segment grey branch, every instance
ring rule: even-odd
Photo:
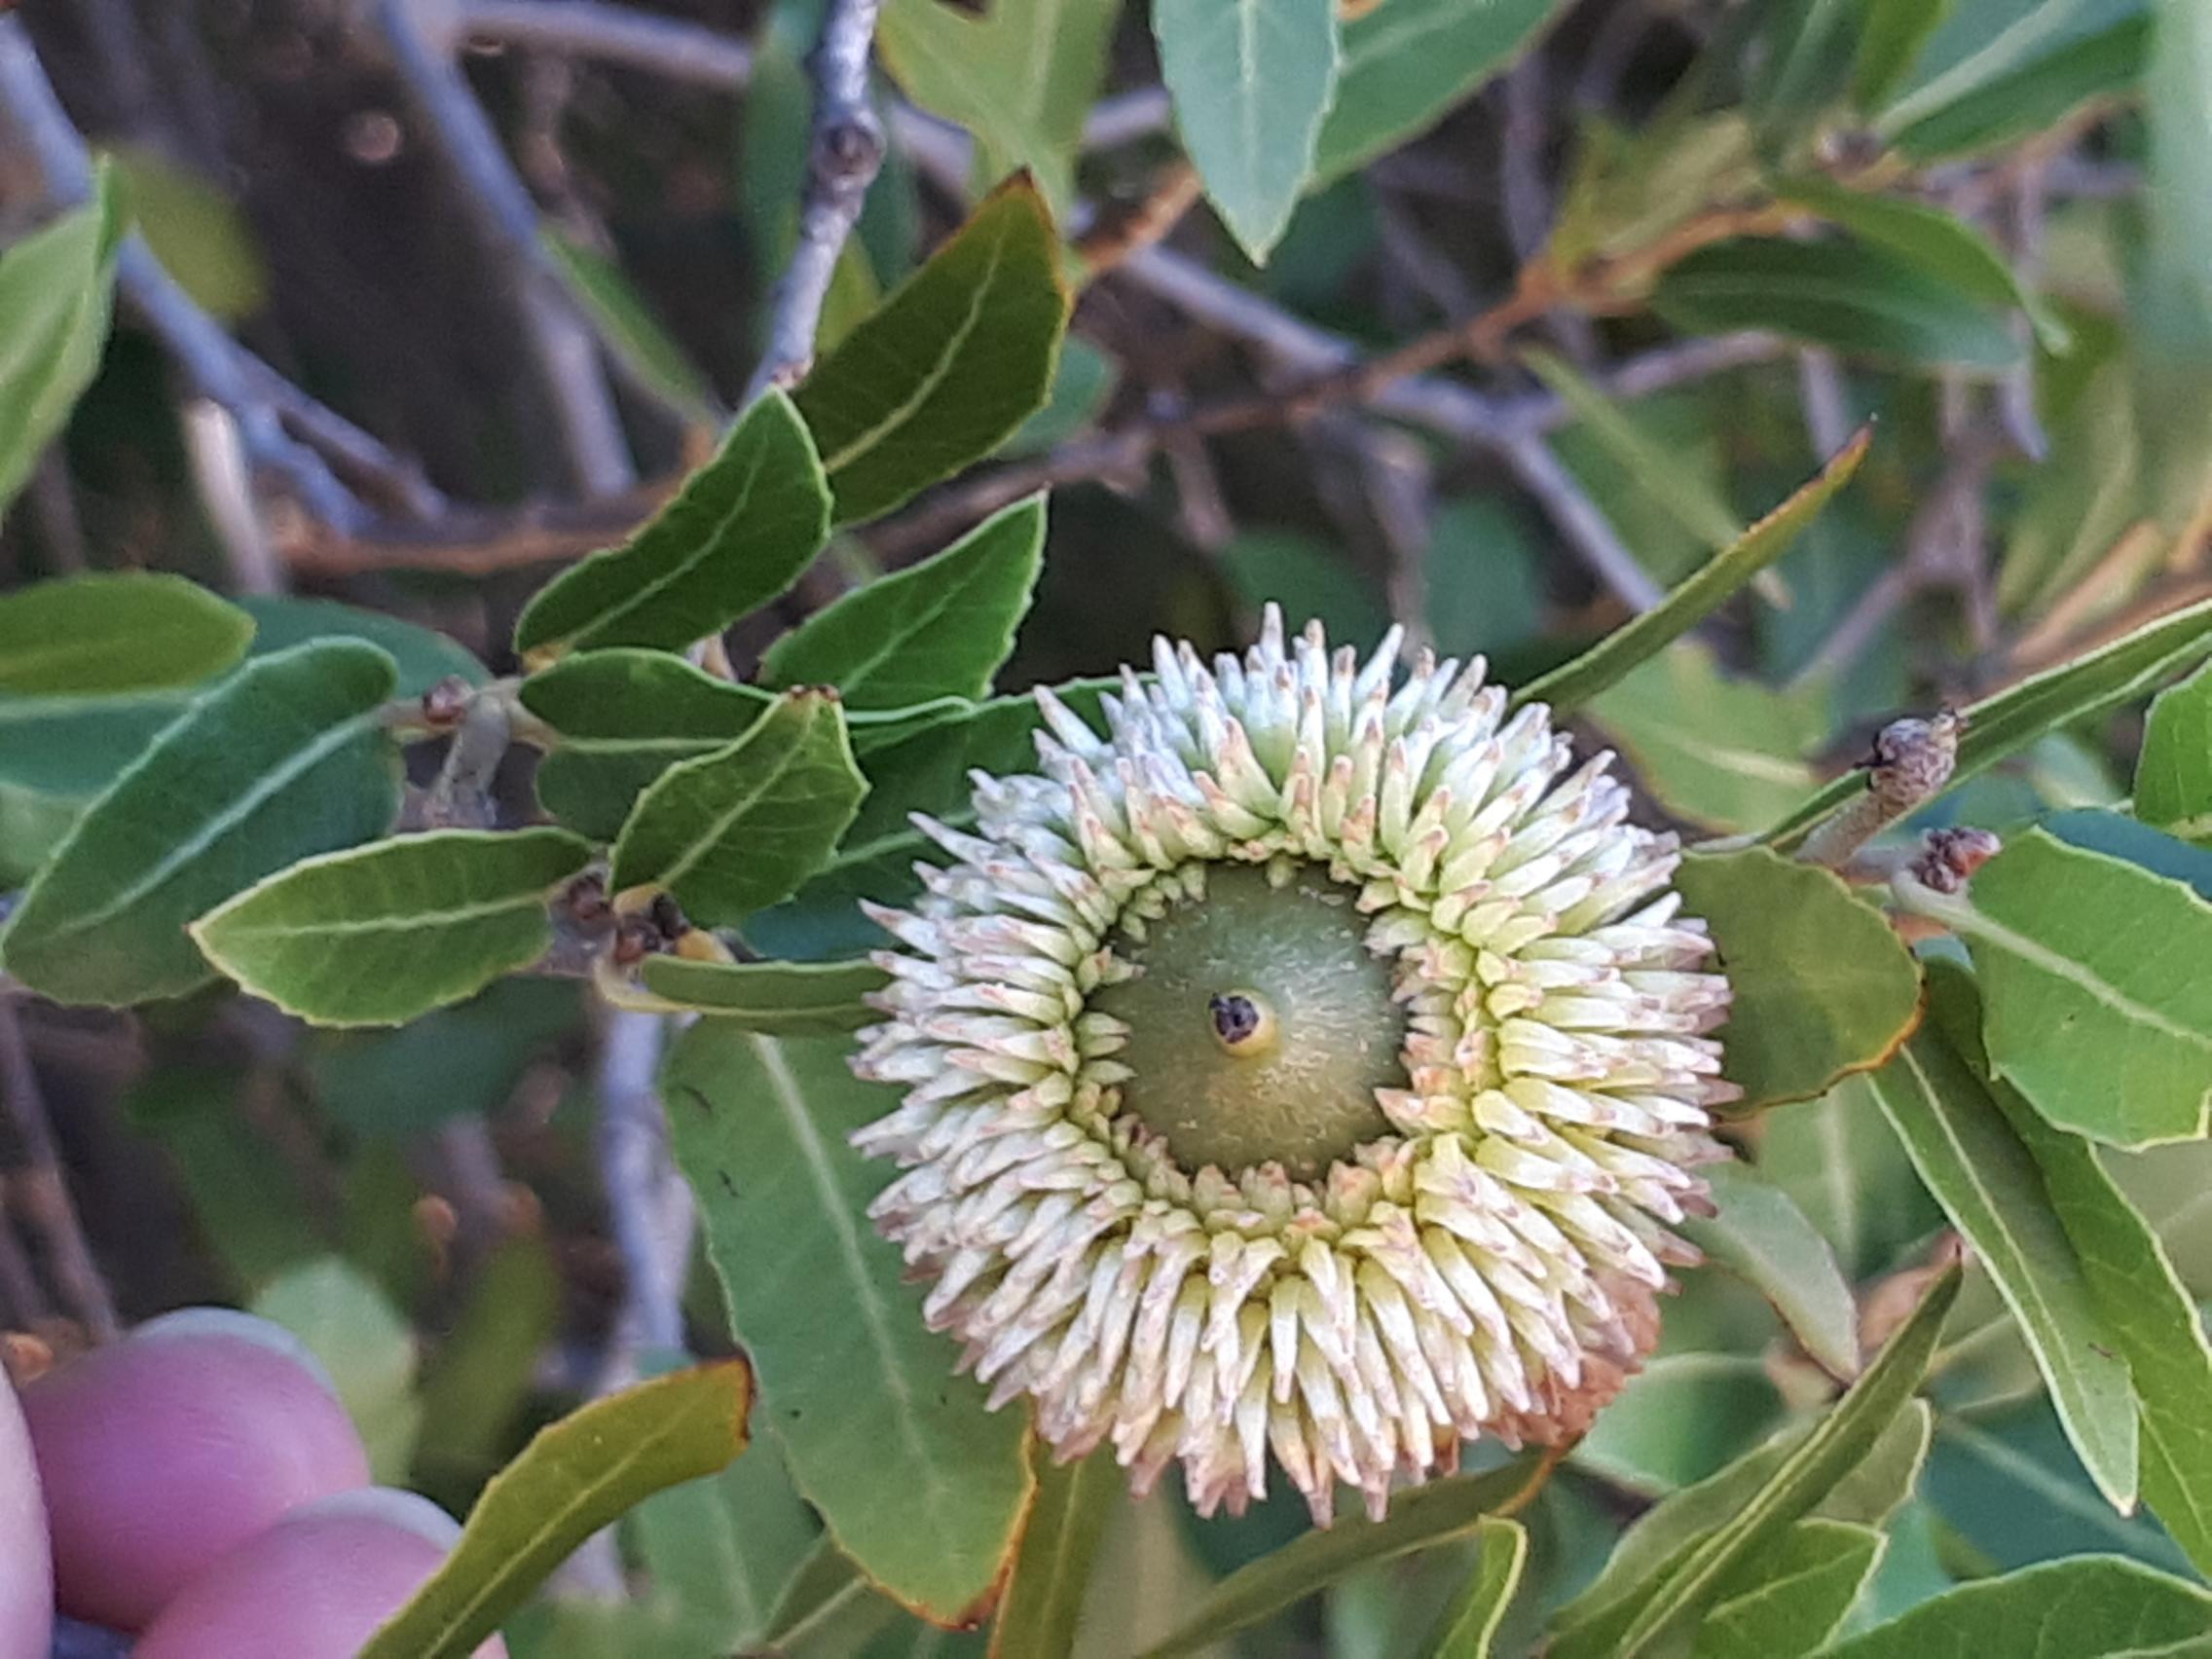
[[[711,29],[678,19],[648,16],[598,0],[463,0],[459,9],[460,30],[467,36],[546,51],[587,55],[603,61],[649,71],[677,81],[724,90],[741,90],[751,82],[752,55],[745,44]]]
[[[81,1323],[95,1343],[112,1340],[120,1330],[112,1297],[92,1254],[71,1198],[44,1099],[13,1000],[0,995],[0,1102],[24,1162],[11,1182],[26,1221],[44,1236],[49,1269],[69,1313]]]
[[[370,436],[310,397],[234,341],[172,279],[141,239],[133,234],[119,250],[118,280],[131,307],[166,347],[195,393],[220,405],[237,424],[246,455],[256,469],[276,477],[318,521],[347,532],[362,527],[370,515],[314,450],[295,439],[288,425],[363,477],[378,481],[401,508],[424,516],[441,505],[419,472]],[[58,205],[75,205],[89,199],[92,172],[86,143],[62,109],[18,19],[0,17],[0,102],[8,122],[38,164],[48,196]]]
[[[815,86],[810,163],[795,246],[773,294],[764,349],[744,396],[748,404],[772,386],[792,384],[809,368],[822,310],[838,260],[879,168],[885,146],[884,130],[869,100],[868,63],[880,0],[830,0],[817,43],[807,62]]]
[[[557,421],[573,483],[590,496],[615,494],[635,482],[635,472],[610,390],[601,368],[596,338],[574,311],[540,244],[536,207],[446,46],[426,32],[417,15],[423,0],[377,0],[375,15],[409,102],[454,175],[461,197],[519,309],[526,340]]]
[[[615,1240],[625,1271],[624,1294],[599,1385],[602,1393],[636,1380],[640,1355],[650,1349],[682,1349],[684,1338],[682,1297],[696,1220],[691,1192],[671,1161],[666,1121],[655,1084],[667,1023],[658,1015],[608,1009],[602,1027],[597,1082],[600,1107],[596,1148]]]

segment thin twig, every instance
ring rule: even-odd
[[[13,1000],[0,997],[0,1099],[24,1161],[11,1183],[28,1222],[44,1238],[49,1270],[68,1310],[95,1343],[113,1340],[119,1329],[113,1299],[92,1254],[68,1190],[45,1102]]]
[[[711,29],[680,19],[648,16],[599,0],[461,0],[459,27],[469,38],[584,55],[656,73],[673,80],[727,91],[743,90],[751,81],[752,54],[744,43]]]
[[[1948,709],[1928,719],[1908,719],[1894,721],[1878,734],[1865,774],[1867,786],[1808,834],[1795,855],[1799,861],[1841,870],[1875,834],[1935,797],[1948,782],[1956,765],[1958,742],[1966,722]]]
[[[744,395],[748,404],[770,387],[795,383],[811,364],[823,307],[842,249],[858,218],[884,153],[885,132],[869,99],[869,56],[880,0],[830,0],[808,63],[814,91],[809,170],[793,255],[772,295],[764,349]]]
[[[0,1178],[0,1329],[29,1330],[52,1316],[52,1310],[28,1260],[5,1201],[5,1180]]]
[[[571,307],[541,247],[535,207],[459,68],[420,23],[421,0],[377,0],[375,15],[408,100],[454,176],[457,191],[520,314],[524,335],[561,433],[571,481],[588,495],[613,494],[629,487],[636,479],[616,408],[602,368],[596,339]]]

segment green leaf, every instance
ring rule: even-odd
[[[1047,402],[1071,301],[1059,273],[1059,240],[1043,200],[1027,177],[1015,177],[989,197],[963,227],[811,372],[795,392],[796,406],[815,436],[834,498],[834,523],[845,524],[875,518],[994,450]],[[913,0],[913,6],[963,26],[971,22],[928,0]],[[1008,7],[993,18],[1018,18],[1048,8]],[[897,0],[885,13],[886,29],[907,6]]]
[[[1920,54],[1931,33],[1943,21],[1953,0],[1869,0],[1862,23],[1852,88],[1856,107],[1868,112],[1884,104]]]
[[[2022,1329],[2070,1438],[2098,1487],[2121,1514],[2133,1509],[2138,1469],[2135,1411],[2126,1361],[2111,1350],[2072,1243],[2054,1216],[2040,1172],[1995,1102],[1939,1031],[1923,1030],[1874,1079],[1875,1092],[1922,1178],[1973,1248]]]
[[[1886,195],[1845,188],[1819,174],[1781,179],[1776,186],[1777,197],[1808,208],[1868,243],[1889,249],[1968,298],[1998,308],[2019,308],[2028,317],[2045,351],[2064,353],[2071,338],[2063,322],[2027,288],[1998,249],[1977,230],[1941,208]]]
[[[218,674],[240,660],[253,632],[253,622],[237,608],[181,576],[150,571],[90,573],[33,584],[0,596],[0,696],[101,696],[187,685]]]
[[[2203,1653],[2212,1635],[2212,1595],[2181,1579],[2121,1559],[2090,1556],[2059,1561],[1959,1587],[1829,1650],[1829,1659],[1988,1659],[1994,1655],[2033,1654],[2036,1659],[2179,1659]]]
[[[812,439],[787,396],[772,388],[750,407],[733,427],[715,458],[688,478],[680,494],[620,547],[599,552],[565,571],[535,595],[516,623],[515,649],[534,665],[578,650],[632,645],[679,650],[714,633],[785,591],[820,551],[828,535],[830,498]]]
[[[541,224],[538,244],[561,274],[568,291],[585,312],[599,337],[635,378],[691,420],[702,424],[717,424],[719,404],[711,385],[654,314],[618,264],[549,222]]]
[[[787,896],[823,865],[856,813],[866,786],[855,764],[835,695],[798,689],[787,694],[737,742],[708,756],[671,767],[642,794],[612,850],[611,887],[618,893],[649,885],[670,891],[690,919],[712,925],[731,924]]]
[[[1558,1627],[1564,1636],[1604,1616],[1618,1625],[1688,1539],[1705,1534],[1728,1519],[1756,1493],[1811,1433],[1811,1424],[1788,1428],[1713,1475],[1665,1496],[1627,1528],[1596,1581],[1558,1611]],[[1929,1452],[1934,1414],[1924,1401],[1914,1400],[1883,1431],[1855,1469],[1838,1482],[1813,1512],[1818,1518],[1880,1527],[1910,1493]]]
[[[1875,130],[1917,161],[1995,146],[2015,137],[2051,129],[2078,103],[2130,85],[2141,71],[2151,31],[2150,0],[2043,0],[2024,9],[2013,8],[2004,27],[1965,34],[1971,49],[1911,88],[1880,116]],[[1973,13],[1962,13],[1952,20],[1962,26],[1975,20]]]
[[[820,1537],[819,1527],[793,1485],[774,1441],[762,1438],[721,1472],[655,1493],[633,1511],[627,1523],[656,1604],[673,1606],[700,1641],[700,1659],[712,1659],[753,1647],[766,1635],[775,1606]],[[664,1647],[618,1649],[661,1655]]]
[[[1033,1454],[1037,1491],[992,1628],[989,1650],[992,1659],[1026,1659],[1032,1655],[1072,1654],[1093,1563],[1108,1521],[1125,1493],[1125,1477],[1109,1450],[1101,1450],[1074,1463],[1056,1463],[1040,1442]]]
[[[2001,1088],[1995,1096],[2042,1172],[2051,1205],[2079,1256],[2088,1292],[2114,1346],[2127,1362],[2140,1411],[2141,1489],[2148,1504],[2200,1571],[2212,1571],[2212,1353],[2199,1313],[2157,1235],[2120,1189],[2085,1139],[2053,1128]]]
[[[1286,1545],[1230,1573],[1216,1584],[1172,1635],[1145,1651],[1143,1659],[1159,1659],[1203,1651],[1235,1632],[1263,1621],[1360,1567],[1378,1565],[1475,1530],[1486,1518],[1513,1513],[1537,1493],[1549,1470],[1542,1457],[1526,1455],[1486,1473],[1439,1480],[1394,1493],[1387,1517],[1380,1523],[1357,1517],[1340,1518],[1328,1529],[1304,1531]]]
[[[1151,13],[1163,79],[1172,100],[1179,131],[1221,217],[1253,261],[1262,264],[1282,234],[1312,167],[1322,118],[1332,102],[1339,60],[1335,0],[1156,0]]]
[[[1728,1022],[1722,1029],[1723,1076],[1745,1090],[1741,1113],[1824,1094],[1843,1077],[1882,1065],[1914,1025],[1918,1015],[1919,975],[1914,960],[1881,911],[1858,896],[1833,871],[1786,860],[1768,849],[1751,848],[1730,853],[1687,856],[1676,879],[1688,913],[1708,921],[1735,994]]]
[[[444,634],[394,616],[331,601],[284,595],[242,597],[236,603],[254,622],[250,653],[256,657],[316,640],[354,639],[380,647],[393,659],[397,670],[396,696],[416,698],[445,679],[456,678],[477,686],[491,679],[487,669],[466,649]]]
[[[1940,1210],[1920,1185],[1903,1149],[1889,1126],[1864,1074],[1846,1078],[1819,1099],[1766,1117],[1757,1149],[1758,1172],[1790,1198],[1831,1244],[1848,1282],[1859,1283],[1897,1265],[1906,1248],[1931,1235],[1941,1222]]]
[[[315,1038],[306,1057],[316,1102],[330,1119],[355,1136],[400,1143],[430,1131],[456,1118],[491,1115],[507,1101],[526,1070],[578,1026],[579,986],[552,979],[511,978],[495,983],[477,997],[390,1030],[325,1032]]]
[[[225,323],[235,323],[261,310],[269,297],[269,274],[253,227],[240,203],[213,179],[193,166],[171,159],[153,144],[124,142],[105,152],[119,176],[135,227],[160,264],[200,308]]]
[[[1344,26],[1336,94],[1318,140],[1314,170],[1317,183],[1337,178],[1432,126],[1518,57],[1564,7],[1560,0],[1491,0],[1476,6],[1461,0],[1389,0]]]
[[[1772,1538],[1721,1580],[1713,1604],[1698,1627],[1691,1651],[1694,1659],[1801,1659],[1825,1647],[1880,1563],[1886,1541],[1882,1533],[1867,1526],[1816,1519],[1796,1522]]]
[[[333,640],[252,660],[202,696],[87,809],[25,893],[0,940],[7,970],[55,1001],[115,1005],[181,994],[214,976],[184,928],[214,905],[298,859],[366,841],[387,830],[398,807],[397,757],[376,716],[395,685],[392,660],[372,645]]]
[[[423,1385],[424,1420],[416,1470],[418,1487],[431,1487],[446,1476],[462,1494],[470,1493],[498,1467],[509,1448],[508,1430],[535,1387],[535,1358],[556,1339],[565,1289],[542,1237],[515,1234],[498,1245],[475,1272],[463,1307],[428,1364]]]
[[[518,695],[525,710],[551,730],[557,740],[540,760],[534,782],[545,810],[579,831],[606,841],[616,836],[642,792],[675,764],[718,753],[750,730],[775,704],[773,693],[710,675],[675,655],[652,650],[619,649],[581,651],[523,680]]]
[[[2116,812],[2093,808],[2079,808],[2048,814],[2039,827],[2063,843],[2113,858],[2189,886],[2201,898],[2212,902],[2212,848],[2194,845]]]
[[[1068,334],[1063,341],[1048,403],[1028,419],[1001,445],[1001,455],[1029,456],[1044,454],[1078,436],[1095,422],[1114,394],[1121,372],[1118,361],[1078,335]]]
[[[1788,549],[1804,527],[1855,473],[1871,444],[1871,428],[1863,428],[1811,479],[1668,594],[1658,606],[1624,625],[1587,651],[1524,687],[1516,702],[1541,701],[1563,714],[1584,705],[1703,620]]]
[[[418,1360],[415,1334],[375,1282],[342,1257],[324,1256],[292,1269],[263,1287],[250,1303],[251,1311],[290,1331],[320,1360],[367,1449],[373,1477],[384,1484],[404,1484],[423,1410],[415,1392]]]
[[[1708,1478],[1776,1427],[1788,1409],[1763,1357],[1757,1353],[1691,1350],[1658,1355],[1646,1361],[1575,1447],[1574,1462],[1625,1492],[1657,1497]]]
[[[647,957],[640,974],[647,990],[679,1008],[726,1020],[744,1030],[782,1036],[828,1035],[856,1029],[883,1017],[863,999],[889,984],[889,976],[869,963],[702,962],[666,955]]]
[[[1714,1217],[1692,1217],[1676,1229],[1719,1264],[1736,1272],[1769,1300],[1812,1357],[1837,1378],[1853,1378],[1859,1370],[1858,1309],[1828,1244],[1787,1195],[1740,1163],[1722,1163],[1705,1172],[1718,1212]]]
[[[189,695],[170,691],[111,698],[0,698],[0,887],[24,883],[58,844],[89,802],[106,789],[189,705]]]
[[[731,1360],[681,1371],[599,1400],[546,1428],[484,1489],[452,1554],[402,1608],[361,1649],[361,1659],[459,1659],[473,1652],[578,1545],[650,1494],[721,1469],[744,1449],[753,1390],[745,1361]]]
[[[1522,353],[1522,360],[1563,402],[1577,423],[1624,467],[1641,477],[1653,499],[1688,533],[1715,549],[1728,546],[1741,538],[1745,529],[1731,508],[1694,471],[1684,468],[1679,459],[1637,425],[1612,400],[1560,356],[1538,348]]]
[[[1684,1541],[1645,1579],[1582,1619],[1564,1626],[1550,1650],[1553,1659],[1638,1659],[1683,1636],[1740,1567],[1781,1530],[1810,1514],[1883,1437],[1917,1390],[1959,1287],[1961,1273],[1955,1266],[1939,1275],[1918,1308],[1832,1410],[1785,1454],[1761,1485],[1710,1529]]]
[[[1475,1562],[1466,1581],[1446,1611],[1434,1651],[1435,1659],[1489,1659],[1496,1634],[1522,1577],[1528,1555],[1528,1533],[1517,1521],[1486,1516],[1477,1523],[1474,1534]]]
[[[214,965],[249,992],[311,1023],[333,1026],[396,1025],[473,995],[497,978],[539,959],[553,942],[547,903],[557,889],[580,871],[591,856],[590,844],[561,830],[539,828],[509,831],[449,830],[410,835],[304,860],[243,891],[192,925],[191,935]]]
[[[2039,829],[2017,837],[1976,873],[1967,893],[1948,897],[1918,889],[1913,903],[1964,939],[1979,971],[1986,1007],[1984,1031],[1994,1074],[2021,1092],[2047,1121],[2116,1146],[2137,1148],[2164,1141],[2203,1138],[2212,1123],[2212,903],[2186,885],[2114,857],[2069,844]]]
[[[2181,839],[2212,845],[2212,670],[2200,670],[2186,682],[2160,693],[2152,703],[2136,773],[2133,807],[2136,817]]]
[[[2181,675],[2212,656],[2212,599],[2178,609],[2092,651],[2017,683],[1963,710],[1967,721],[1949,790],[2058,729],[2088,720]],[[1851,773],[1834,780],[1768,832],[1765,839],[1786,847],[1795,844],[1814,826],[1866,786],[1862,774]]]
[[[1270,601],[1279,605],[1294,628],[1311,619],[1321,620],[1331,640],[1371,641],[1389,625],[1388,609],[1376,584],[1350,563],[1343,548],[1320,536],[1300,532],[1261,528],[1239,532],[1219,549],[1215,561],[1243,609],[1256,613]]]
[[[890,0],[883,8],[876,45],[892,76],[918,105],[975,134],[981,151],[979,166],[986,177],[997,178],[1021,167],[1034,173],[1050,201],[1063,209],[1073,202],[1073,166],[1086,119],[1103,79],[1120,0],[1059,0],[1056,4],[994,6],[974,16],[931,0]]]
[[[126,229],[120,182],[107,166],[95,170],[92,201],[12,244],[0,258],[0,513],[15,498],[49,446],[60,435],[75,405],[97,372],[109,331],[116,256]]]
[[[986,1413],[980,1385],[955,1374],[953,1345],[924,1327],[920,1289],[905,1279],[898,1249],[873,1236],[863,1212],[895,1172],[848,1148],[844,1137],[896,1104],[895,1092],[852,1077],[845,1039],[774,1040],[711,1019],[693,1026],[674,1049],[663,1078],[674,1153],[699,1199],[709,1254],[722,1282],[734,1330],[758,1370],[765,1420],[782,1443],[794,1483],[823,1515],[837,1544],[888,1594],[933,1622],[955,1623],[977,1616],[1000,1579],[1032,1493],[1022,1413]]]
[[[1676,817],[1720,831],[1743,831],[1770,822],[1812,788],[1816,774],[1801,756],[1826,737],[1828,720],[1825,687],[1787,692],[1721,676],[1712,649],[1696,640],[1679,640],[1591,701],[1584,712],[1626,756],[1645,789]]]
[[[2021,349],[1999,314],[1927,272],[1922,266],[1877,244],[1847,239],[1808,241],[1764,238],[1739,238],[1701,248],[1667,269],[1650,297],[1651,309],[1672,325],[1688,332],[1710,334],[1760,328],[1853,354],[1866,354],[1906,364],[2002,371],[2021,361]]]
[[[854,709],[884,710],[944,697],[980,697],[1009,652],[1041,568],[1046,523],[1045,499],[1040,495],[999,511],[944,552],[849,593],[779,640],[762,659],[762,675],[771,685],[832,684]]]
[[[1426,618],[1440,653],[1449,655],[1496,654],[1529,643],[1541,632],[1547,601],[1541,575],[1542,560],[1523,517],[1493,498],[1471,496],[1441,501],[1434,514],[1423,572]]]

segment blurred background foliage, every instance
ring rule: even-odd
[[[1226,646],[1271,598],[1352,640],[1387,625],[1522,682],[1565,659],[1682,576],[1873,419],[1870,459],[1754,594],[1595,701],[1582,733],[1629,756],[1650,820],[1718,835],[1766,826],[1853,761],[1898,710],[1973,700],[2211,593],[2212,24],[2198,0],[1394,0],[1349,7],[1337,95],[1305,180],[1205,178],[1218,206],[1198,205],[1173,121],[1203,160],[1201,94],[1171,107],[1147,9],[1112,0],[890,1],[878,45],[892,146],[831,290],[822,339],[832,342],[965,214],[967,183],[1029,165],[1079,243],[1082,296],[1052,399],[988,469],[851,534],[775,618],[788,624],[861,571],[924,554],[1022,488],[1054,485],[1047,572],[1002,687],[1103,672],[1163,630]],[[190,299],[295,388],[376,437],[337,462],[343,514],[257,474],[259,534],[235,522],[242,470],[209,436],[174,327],[128,303],[91,391],[0,535],[0,582],[146,566],[262,595],[263,648],[302,600],[332,599],[441,630],[500,671],[517,610],[559,562],[620,535],[746,386],[808,164],[808,0],[670,0],[650,11],[585,0],[25,0],[18,16],[75,126],[112,156],[147,242]],[[520,979],[390,1033],[308,1032],[262,1004],[212,990],[125,1015],[0,1003],[0,1071],[14,1099],[42,1101],[117,1310],[127,1320],[194,1300],[239,1301],[299,1330],[343,1379],[379,1468],[460,1510],[535,1425],[653,1356],[623,1348],[624,1255],[604,1198],[607,1093],[626,1087],[576,986]],[[963,1653],[981,1640],[923,1631],[849,1576],[762,1444],[720,1478],[655,1497],[513,1633],[519,1654],[724,1653],[779,1628],[789,1653]],[[2114,1515],[2078,1467],[1995,1291],[1975,1277],[1936,1369],[1933,1456],[1859,1619],[1888,1617],[1951,1582],[2087,1548],[2186,1567],[2154,1519]],[[1627,1522],[1827,1394],[1762,1299],[1711,1272],[1687,1278],[1658,1358],[1535,1502],[1520,1630],[1585,1585]],[[1829,1237],[1873,1320],[1939,1221],[1859,1080],[1765,1120],[1757,1157]],[[1171,1498],[1115,1508],[1083,1653],[1116,1654],[1173,1626],[1212,1580],[1305,1529],[1296,1499],[1204,1524]],[[1219,1650],[1362,1659],[1415,1651],[1480,1547],[1472,1538],[1351,1574]],[[2142,725],[2138,707],[2044,739],[1942,802],[1937,815],[2002,830],[2048,808],[2120,802]],[[94,738],[0,755],[0,888],[19,881],[103,774]],[[2119,1161],[2195,1296],[2212,1295],[2212,1154],[2199,1141]],[[628,461],[595,476],[533,337],[548,290],[595,346]],[[468,177],[401,38],[410,30],[488,118],[529,216],[526,246]],[[0,1323],[66,1350],[87,1315],[35,1227],[28,1259],[52,1283],[0,1283]],[[47,216],[46,181],[19,122],[0,158],[0,238]],[[692,1275],[692,1346],[723,1343],[712,1285]],[[51,1154],[0,1124],[15,1175]],[[1410,349],[1416,373],[1345,375]]]

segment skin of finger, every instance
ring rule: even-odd
[[[460,1531],[439,1509],[414,1494],[376,1488],[322,1500],[294,1511],[264,1532],[234,1549],[178,1594],[139,1641],[132,1659],[351,1659],[375,1631],[432,1573]],[[476,1659],[505,1659],[506,1649],[496,1637],[476,1650]]]
[[[319,1367],[280,1328],[227,1310],[194,1310],[150,1322],[118,1343],[52,1371],[25,1387],[21,1396],[51,1521],[55,1598],[61,1612],[129,1632],[143,1629],[188,1580],[300,1503],[367,1486],[370,1477],[361,1442]]]
[[[46,1659],[51,1639],[53,1593],[45,1515],[31,1444],[11,1382],[0,1373],[0,1659]]]

